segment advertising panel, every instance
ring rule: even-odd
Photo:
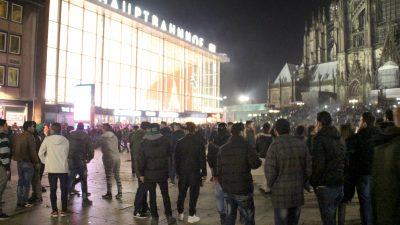
[[[91,122],[93,117],[92,115],[93,113],[94,92],[94,85],[90,84],[88,85],[77,85],[75,88],[74,115],[74,121],[81,122]]]

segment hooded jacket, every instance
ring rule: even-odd
[[[60,135],[50,135],[44,139],[39,150],[39,155],[40,159],[45,165],[45,172],[52,173],[68,173],[69,171],[68,163],[69,145],[68,140],[64,136]]]
[[[103,156],[102,155],[103,164],[107,165],[108,162],[114,162],[114,160],[120,160],[120,157],[118,147],[118,139],[116,135],[112,132],[110,131],[105,131],[101,136],[101,149]]]
[[[231,134],[227,131],[218,131],[217,135],[212,139],[208,146],[207,161],[212,173],[213,177],[217,176],[217,157],[221,146],[228,142],[228,141],[231,136]]]
[[[145,134],[145,130],[141,129],[136,130],[131,136],[130,141],[130,145],[131,155],[133,162],[134,170],[138,178],[139,177],[143,175],[141,174],[140,174],[138,166],[138,150]]]
[[[315,135],[313,144],[312,155],[312,171],[311,184],[315,187],[321,186],[336,187],[342,186],[344,182],[344,178],[345,146],[342,142],[338,130],[333,126],[327,126],[329,127],[324,127]]]
[[[176,171],[179,177],[183,176],[185,177],[194,176],[203,177],[207,176],[205,146],[202,140],[195,134],[189,133],[183,138],[178,141],[175,152],[175,161]]]
[[[69,154],[68,159],[76,164],[82,163],[86,164],[86,161],[90,161],[94,156],[94,154],[92,150],[90,138],[86,132],[82,130],[77,130],[70,133],[67,138],[69,141]]]

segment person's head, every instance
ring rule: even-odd
[[[157,123],[151,123],[148,129],[146,129],[146,133],[155,134],[159,134],[160,132],[160,125]]]
[[[77,130],[84,130],[84,124],[80,122],[80,123],[77,124]]]
[[[341,137],[345,140],[349,138],[353,135],[354,135],[354,132],[352,128],[350,123],[345,123],[347,124],[341,124],[340,127],[340,133]]]
[[[227,125],[227,129],[230,133],[232,127],[234,123],[232,122],[228,122]]]
[[[393,110],[389,110],[391,109],[387,110],[386,109],[384,116],[384,121],[387,122],[391,122],[395,121],[393,119]]]
[[[23,126],[24,131],[31,132],[29,133],[34,133],[35,129],[35,125],[34,121],[25,121],[23,125]]]
[[[174,123],[173,127],[174,131],[182,130],[183,128],[183,126],[179,123]]]
[[[60,135],[61,133],[61,124],[59,123],[53,123],[51,126],[50,130],[51,134],[56,135]]]
[[[305,127],[302,125],[300,125],[296,127],[295,131],[295,135],[298,136],[305,136]]]
[[[268,134],[269,134],[271,129],[271,125],[267,122],[265,123],[264,123],[262,127],[263,131],[263,133]]]
[[[160,128],[168,127],[167,126],[167,122],[166,121],[162,121],[160,124]]]
[[[232,125],[231,132],[233,136],[243,136],[244,134],[244,128],[245,128],[243,123],[239,122],[240,123],[236,123]]]
[[[140,128],[144,130],[146,130],[150,128],[151,123],[147,121],[142,121],[144,122],[141,122]]]
[[[308,125],[307,131],[307,135],[310,136],[314,134],[315,126],[316,125],[310,125],[309,127]]]
[[[138,125],[134,125],[133,128],[134,131],[136,131],[140,128],[139,127]]]
[[[192,134],[195,133],[196,129],[196,125],[192,122],[187,122],[186,124],[186,128],[188,132]]]
[[[329,112],[325,111],[322,111],[317,114],[317,122],[316,127],[319,129],[323,127],[327,127],[332,125],[332,118]]]
[[[374,126],[375,122],[375,118],[372,114],[371,112],[365,112],[361,114],[359,122],[359,128],[371,127]]]
[[[280,135],[289,134],[290,132],[290,124],[288,120],[284,119],[278,119],[275,124],[275,131],[277,136]]]
[[[6,120],[2,119],[0,119],[0,131],[8,131],[8,125]]]
[[[254,122],[250,120],[246,121],[246,128],[249,128],[247,129],[252,128],[253,128],[254,124]]]
[[[217,127],[218,132],[223,132],[227,131],[227,124],[223,122],[222,122],[218,124],[218,129]]]
[[[102,126],[102,132],[104,133],[109,131],[113,131],[113,130],[112,126],[108,123],[104,123]]]

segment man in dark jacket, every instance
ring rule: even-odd
[[[176,170],[175,163],[175,159],[174,155],[176,147],[178,140],[179,140],[185,136],[184,130],[182,125],[178,123],[174,123],[173,126],[173,131],[171,137],[171,143],[170,141],[172,148],[172,154],[169,163],[169,174],[170,182],[173,184],[175,184],[176,173],[175,168]]]
[[[319,205],[323,225],[336,225],[336,212],[341,200],[343,197],[344,169],[344,145],[340,140],[340,135],[337,129],[332,124],[332,117],[328,112],[322,111],[317,114],[317,122],[316,127],[317,133],[314,138],[312,153],[313,160],[312,161],[312,173],[311,184],[314,188]]]
[[[226,144],[222,146],[218,155],[217,168],[218,168],[217,172],[225,195],[225,201],[227,205],[226,210],[226,218],[225,225],[234,225],[236,220],[237,209],[239,209],[245,220],[245,225],[254,225],[255,221],[253,193],[253,181],[251,173],[251,169],[258,169],[261,165],[261,161],[258,157],[256,152],[244,138],[244,125],[241,123],[237,123],[232,126],[232,137]]]
[[[186,127],[189,133],[183,138],[179,140],[176,147],[175,158],[176,171],[179,178],[178,184],[179,192],[177,204],[177,209],[179,214],[179,218],[182,222],[184,215],[184,203],[188,188],[190,188],[189,210],[188,223],[194,223],[200,221],[200,218],[195,215],[196,211],[196,206],[202,180],[206,179],[207,173],[206,162],[205,147],[204,142],[195,134],[196,126],[193,122],[187,122]]]
[[[256,139],[256,150],[259,156],[262,160],[264,165],[265,164],[264,162],[266,157],[267,151],[271,144],[273,140],[273,139],[270,133],[271,127],[271,126],[267,121],[265,124],[264,122],[262,129],[262,133],[259,134]],[[271,191],[268,187],[267,182],[265,179],[264,182],[259,186],[261,186],[259,189],[264,196],[267,196],[265,195]]]
[[[370,112],[365,112],[360,116],[359,129],[357,133],[349,139],[348,143],[349,161],[349,170],[353,186],[352,189],[356,188],[359,200],[362,225],[371,225],[373,222],[371,204],[371,196],[370,192],[371,186],[371,170],[374,150],[372,141],[374,136],[378,135],[378,129],[374,126],[375,118]]]
[[[159,217],[157,210],[156,193],[156,185],[159,185],[164,204],[165,212],[169,225],[176,223],[176,219],[172,216],[172,212],[169,194],[168,191],[168,162],[171,156],[171,147],[168,140],[160,134],[160,128],[158,124],[153,123],[146,131],[146,134],[143,138],[138,153],[138,171],[141,176],[139,178],[146,185],[150,195],[150,207],[152,219],[151,224],[154,225],[158,225]]]
[[[83,204],[90,204],[93,202],[88,199],[87,171],[88,172],[86,164],[90,162],[94,157],[94,153],[92,149],[90,138],[84,129],[84,123],[78,123],[76,131],[71,132],[67,137],[69,144],[69,150],[68,161],[70,173],[69,176],[69,192],[71,192],[73,188],[73,181],[78,174],[81,182],[82,196]]]
[[[225,219],[226,215],[225,212],[224,193],[220,184],[217,173],[217,157],[221,146],[227,143],[231,136],[230,132],[228,131],[226,123],[218,123],[218,131],[216,136],[211,139],[208,148],[207,158],[208,164],[211,169],[212,175],[212,180],[214,183],[214,191],[217,202],[217,207],[220,217],[221,225],[225,225]]]

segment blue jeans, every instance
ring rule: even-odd
[[[297,225],[299,221],[301,209],[301,207],[294,207],[292,208],[283,208],[285,209],[276,208],[274,209],[274,213],[275,225]]]
[[[357,178],[355,183],[359,200],[360,208],[360,213],[361,217],[362,225],[372,225],[373,221],[372,217],[371,194],[370,189],[371,191],[371,176],[366,175],[368,176],[360,176]]]
[[[336,225],[336,212],[339,205],[343,197],[343,186],[339,186],[341,187],[318,187],[315,189],[315,193],[317,198],[320,210],[321,217],[323,225]]]
[[[244,216],[244,224],[247,225],[255,225],[255,210],[253,197],[253,193],[251,193],[247,195],[236,195],[226,194],[224,195],[225,199],[226,209],[225,208],[226,216],[225,225],[234,225],[236,220],[237,211],[239,208],[240,214]]]
[[[17,167],[19,179],[18,178],[17,197],[17,205],[22,206],[28,203],[29,193],[33,175],[34,173],[34,167],[32,163],[30,162],[21,161],[17,161]]]
[[[217,209],[220,215],[225,216],[225,206],[224,193],[220,184],[218,180],[215,179],[214,182],[214,191],[217,203]]]

